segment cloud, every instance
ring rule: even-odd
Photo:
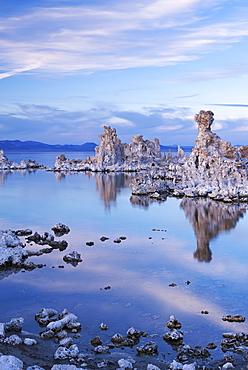
[[[176,144],[181,145],[193,145],[197,134],[197,128],[193,118],[194,114],[186,107],[173,107],[162,105],[146,107],[140,109],[136,111],[132,110],[123,110],[111,104],[109,105],[100,104],[89,109],[70,111],[56,107],[47,105],[25,104],[18,104],[13,106],[11,111],[0,114],[0,132],[1,140],[31,140],[54,144],[79,144],[88,141],[99,143],[98,135],[102,133],[105,125],[113,127],[117,129],[117,134],[121,141],[127,143],[131,142],[133,135],[142,134],[144,139],[153,140],[155,136],[160,140],[161,144],[168,145]],[[248,132],[248,118],[233,117],[231,120],[224,117],[217,117],[213,124],[212,128],[213,132],[218,131],[218,135],[225,140],[230,141],[234,144],[248,144],[243,142],[244,138],[240,139],[240,132]]]
[[[227,0],[210,0],[205,4],[199,0],[144,0],[135,2],[128,0],[124,2],[111,2],[98,5],[86,5],[51,7],[38,7],[28,9],[25,14],[1,19],[0,31],[2,70],[0,78],[5,78],[19,73],[56,74],[90,73],[101,70],[117,69],[154,66],[165,66],[197,59],[210,52],[239,42],[248,35],[247,23],[242,15],[235,18],[227,15],[224,20],[216,22],[216,18],[211,16],[214,12],[218,15]]]
[[[247,108],[248,106],[248,104],[212,104],[212,102],[211,105],[218,106],[233,107],[243,107]],[[210,105],[210,104],[206,104],[206,105]]]

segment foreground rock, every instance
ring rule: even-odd
[[[24,250],[24,246],[20,239],[10,230],[5,230],[7,231],[0,230],[0,266],[6,267],[13,266],[20,266],[25,260],[28,256],[28,252]]]
[[[20,163],[16,163],[8,159],[5,155],[3,150],[0,150],[0,170],[16,170],[35,169],[42,169],[46,168],[43,164],[39,164],[34,160],[28,159],[27,161],[22,159]]]
[[[248,201],[248,186],[247,157],[248,147],[235,147],[231,143],[224,141],[217,135],[211,132],[211,126],[213,122],[213,112],[209,111],[201,111],[194,116],[198,126],[198,135],[192,152],[188,158],[181,152],[165,166],[164,170],[157,170],[137,176],[131,183],[132,192],[137,195],[152,194],[156,192],[159,194],[171,194],[175,196],[202,197],[208,197],[217,200],[222,200],[227,202],[236,201]]]

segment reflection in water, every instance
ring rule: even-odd
[[[0,184],[3,185],[5,184],[5,179],[6,181],[7,177],[12,175],[13,174],[18,172],[19,173],[23,176],[27,176],[25,175],[28,174],[34,173],[38,170],[36,169],[20,169],[16,170],[1,170],[0,173]]]
[[[105,206],[105,208],[109,209],[111,203],[116,201],[117,194],[119,193],[121,188],[128,188],[132,178],[132,175],[125,173],[95,173],[91,175],[94,176],[96,180],[96,186],[101,198],[104,202]]]
[[[131,202],[133,206],[138,206],[144,208],[148,208],[150,204],[154,202],[159,203],[166,201],[167,197],[165,196],[153,197],[145,195],[139,196],[141,195],[132,195],[130,198],[130,202]]]
[[[214,238],[222,231],[227,231],[233,229],[240,218],[245,214],[246,210],[245,205],[239,204],[233,204],[220,202],[205,198],[197,198],[193,199],[189,198],[184,198],[180,205],[183,209],[187,218],[188,218],[193,227],[197,240],[197,249],[193,256],[199,261],[211,262],[212,257],[212,253],[209,247],[210,240]]]

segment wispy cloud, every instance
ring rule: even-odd
[[[248,104],[220,104],[214,103],[216,104],[211,103],[211,105],[218,106],[233,107],[243,107],[248,108]],[[210,104],[205,104],[208,105]]]
[[[65,6],[45,8],[40,7],[34,8],[25,14],[1,20],[0,32],[2,68],[1,79],[20,73],[52,73],[61,74],[90,73],[101,70],[154,66],[163,66],[198,59],[203,55],[221,47],[229,46],[241,40],[248,35],[247,22],[241,18],[228,18],[217,23],[211,19],[211,12],[221,10],[221,6],[225,4],[227,0],[210,0],[205,4],[199,0],[144,0],[135,2],[128,0],[124,3],[117,3],[105,5]],[[210,11],[208,19],[203,15],[206,10]]]

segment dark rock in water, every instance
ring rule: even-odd
[[[85,245],[92,246],[94,245],[94,242],[90,241],[85,243],[87,244]]]
[[[170,329],[180,329],[182,326],[182,324],[176,319],[175,318],[172,314],[170,317],[170,319],[167,323],[166,321],[166,326]]]
[[[10,331],[21,332],[22,330],[22,328],[24,320],[21,316],[20,318],[12,318],[10,322],[6,323],[5,323],[4,327],[6,331]]]
[[[245,321],[245,317],[244,317],[241,315],[233,315],[235,316],[229,315],[227,315],[222,318],[223,321],[234,322],[243,322]]]
[[[114,241],[114,243],[121,243],[121,239],[120,238],[116,238]]]
[[[24,230],[20,230],[14,231],[15,234],[19,236],[25,236],[30,235],[32,234],[32,230],[30,229],[26,229]]]
[[[95,346],[103,345],[102,344],[102,339],[98,336],[95,337],[91,339],[91,344]]]
[[[158,347],[156,343],[151,341],[149,342],[146,343],[146,344],[136,348],[138,354],[143,355],[157,355],[158,351]]]
[[[111,339],[112,342],[116,344],[116,343],[118,344],[122,343],[123,339],[124,339],[122,335],[118,333],[116,333]]]
[[[105,345],[105,346],[100,345],[94,348],[94,352],[100,354],[105,353],[109,353],[109,346]]]
[[[211,342],[207,344],[206,348],[209,349],[216,349],[217,347],[218,346]]]
[[[55,236],[59,237],[65,235],[63,234],[68,234],[70,232],[70,228],[67,226],[61,223],[58,223],[54,225],[55,226],[50,229],[54,231]]]
[[[100,241],[104,242],[105,241],[109,239],[108,237],[102,236],[100,239]]]
[[[70,263],[75,267],[76,267],[79,262],[82,262],[82,259],[80,254],[76,251],[73,251],[69,253],[64,256],[63,259],[65,262]]]
[[[171,331],[166,333],[163,335],[163,339],[168,342],[170,342],[181,343],[183,340],[183,333],[180,331],[176,329],[172,329]]]

